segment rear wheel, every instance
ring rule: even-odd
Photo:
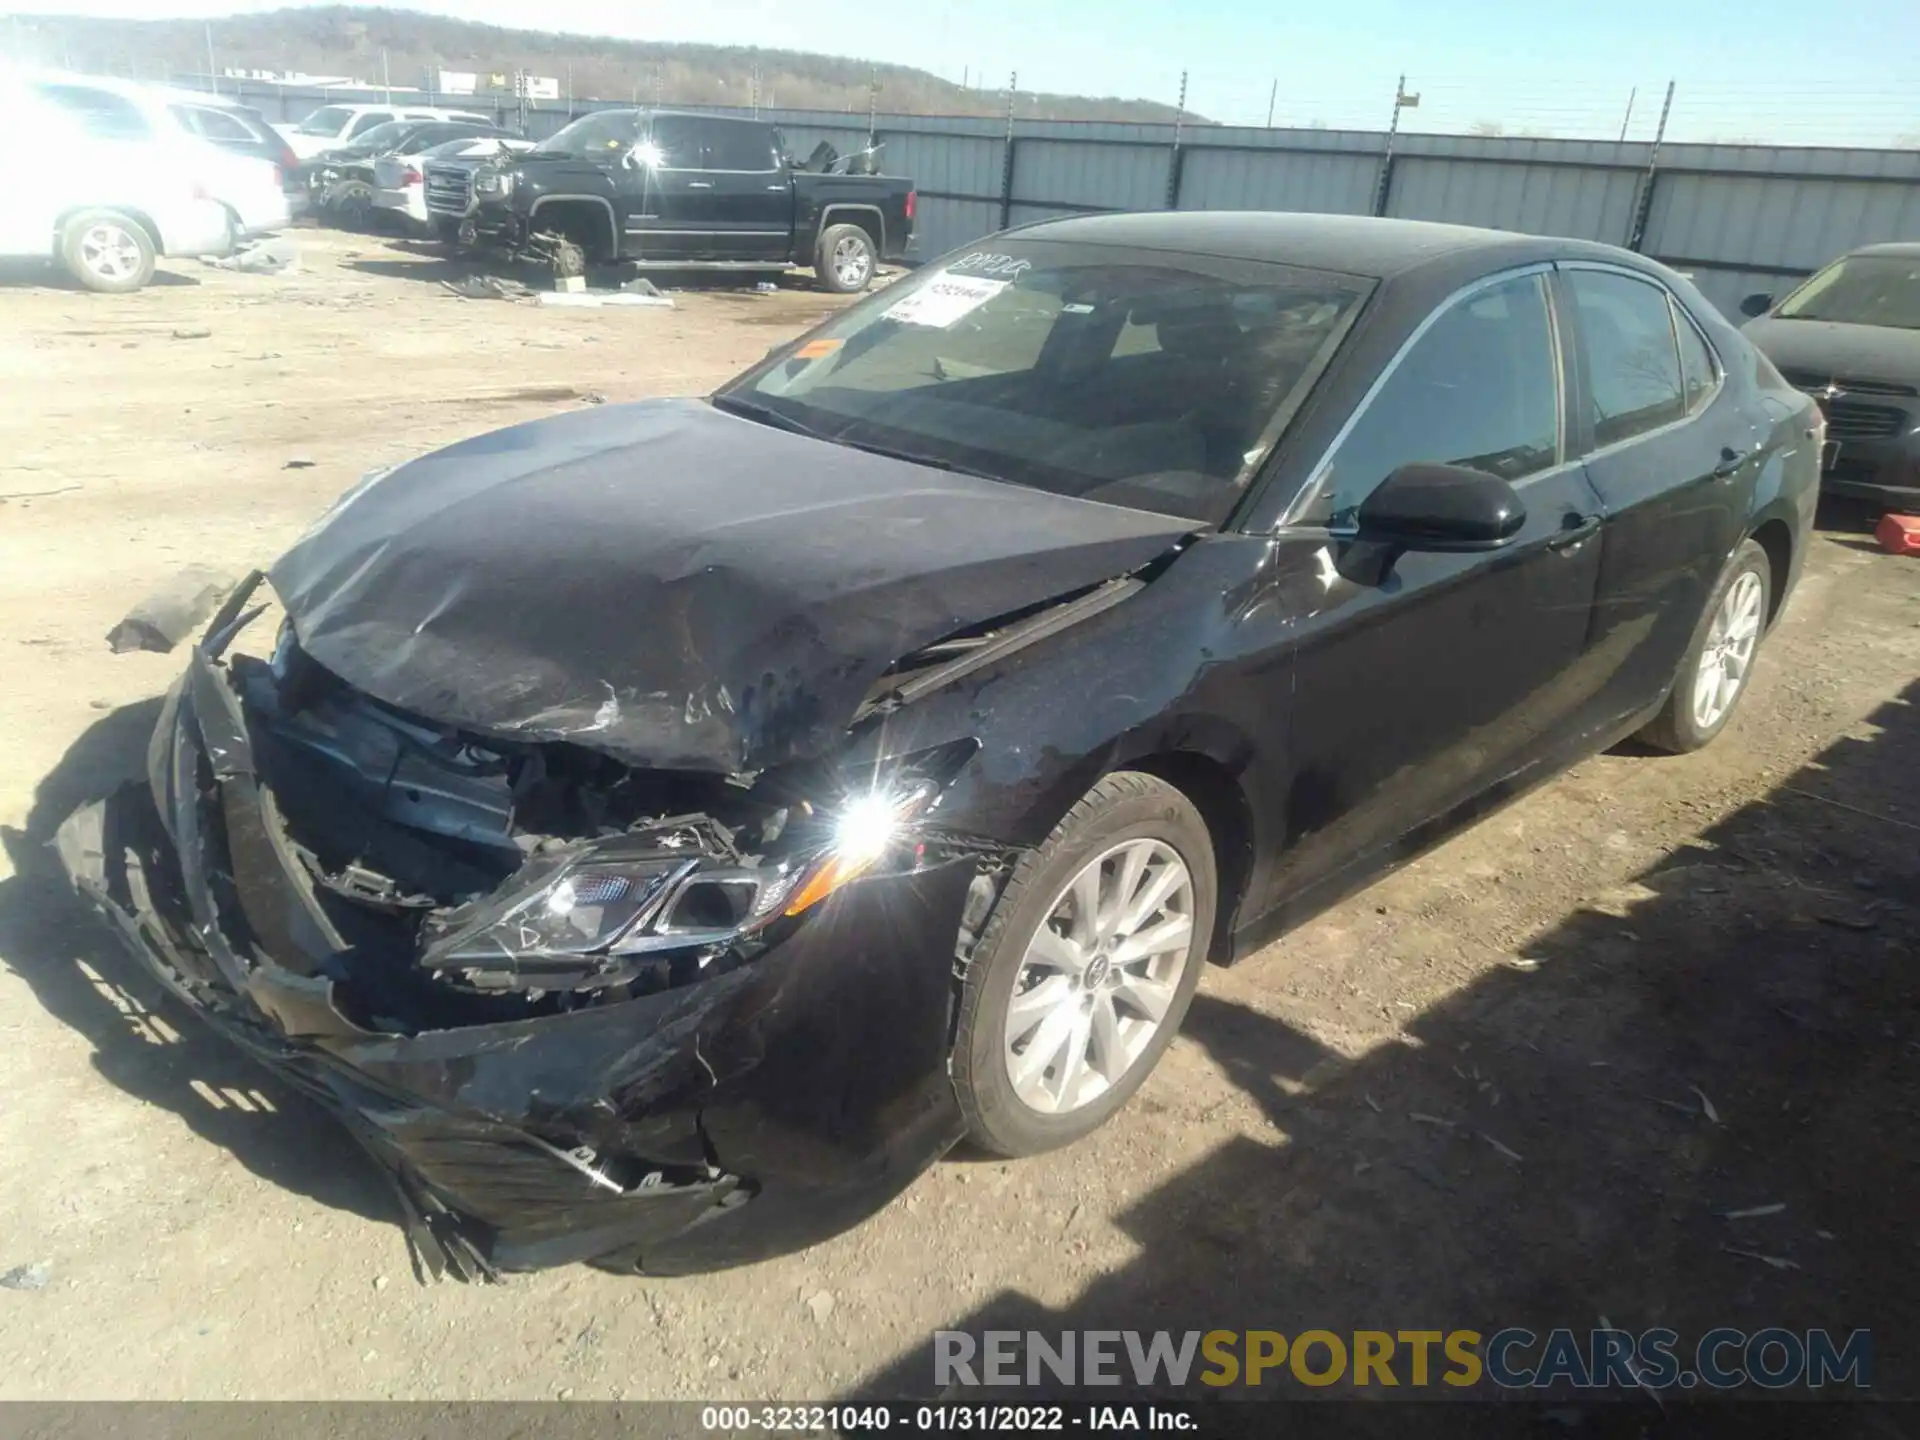
[[[1739,548],[1712,595],[1704,621],[1686,656],[1664,709],[1639,734],[1644,742],[1672,753],[1684,753],[1703,748],[1725,728],[1745,691],[1765,632],[1771,597],[1771,563],[1765,550],[1751,538]]]
[[[328,207],[336,223],[342,228],[355,231],[363,231],[369,227],[373,209],[373,195],[370,187],[360,182],[348,182],[336,186],[330,198]]]
[[[815,271],[822,287],[832,293],[857,293],[869,287],[878,270],[878,253],[872,238],[864,228],[851,224],[838,224],[829,227],[820,236],[816,252]]]
[[[1120,772],[1104,778],[1058,825],[1045,843],[1018,864],[978,941],[964,983],[951,1072],[974,1141],[1002,1155],[1028,1155],[1070,1143],[1095,1130],[1137,1090],[1171,1042],[1191,1001],[1212,932],[1217,894],[1215,863],[1208,827],[1190,799],[1164,781],[1141,772]]]
[[[144,227],[129,217],[116,211],[91,210],[72,217],[63,229],[58,253],[65,268],[87,289],[107,293],[122,293],[142,289],[151,279],[155,268],[155,248]]]

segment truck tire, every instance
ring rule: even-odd
[[[844,294],[858,293],[868,288],[878,270],[878,253],[872,238],[861,226],[853,224],[836,224],[828,227],[819,237],[814,266],[820,287],[830,293]]]
[[[62,229],[57,255],[66,270],[84,287],[101,293],[124,293],[141,289],[151,280],[155,267],[155,251],[152,239],[138,222],[118,211],[97,208],[73,216]]]

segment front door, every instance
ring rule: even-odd
[[[706,145],[702,128],[692,116],[656,115],[635,148],[622,188],[629,201],[625,212],[622,254],[628,258],[660,261],[711,258],[717,221],[713,184],[706,170]]]
[[[1293,670],[1283,848],[1254,884],[1252,913],[1299,901],[1306,908],[1426,843],[1486,800],[1509,792],[1572,749],[1592,707],[1594,678],[1583,662],[1600,565],[1599,504],[1580,465],[1567,457],[1562,422],[1564,387],[1545,266],[1483,282],[1449,301],[1352,421],[1315,477],[1315,495],[1275,546],[1276,575],[1286,613],[1300,616]],[[1486,553],[1391,552],[1344,535],[1360,502],[1395,469],[1411,462],[1449,462],[1508,479],[1526,507],[1524,528],[1505,546]]]

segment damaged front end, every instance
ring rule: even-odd
[[[799,762],[754,776],[644,769],[566,740],[507,740],[463,732],[380,702],[327,671],[284,625],[271,660],[228,654],[259,576],[230,596],[166,703],[149,752],[149,780],[75,814],[58,837],[66,869],[170,990],[341,1118],[395,1180],[420,1265],[468,1279],[579,1261],[657,1273],[713,1268],[811,1244],[864,1218],[900,1190],[964,1130],[947,1076],[955,939],[978,924],[979,874],[1001,867],[1002,854],[940,828],[940,798],[975,748],[964,740],[859,775]]]

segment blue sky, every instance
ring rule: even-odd
[[[531,10],[520,0],[460,0],[412,6],[499,24],[524,25],[535,12],[557,29],[637,38],[740,43],[835,52],[916,65],[956,80],[985,73],[996,88],[1016,69],[1022,88],[1177,98],[1181,69],[1190,71],[1189,102],[1200,113],[1234,123],[1264,123],[1271,86],[1279,80],[1276,123],[1378,128],[1387,119],[1397,72],[1423,104],[1402,118],[1410,128],[1465,129],[1481,121],[1528,133],[1617,134],[1636,86],[1630,135],[1651,137],[1667,80],[1678,82],[1670,139],[1763,138],[1785,144],[1920,142],[1920,0],[1857,0],[1818,6],[1803,0],[1621,0],[1575,5],[1538,0],[1345,0],[1313,5],[1244,0],[920,0],[868,11],[812,0],[583,0]],[[139,16],[211,16],[274,6],[198,0],[64,0],[64,12]],[[863,16],[845,29],[824,19]]]

